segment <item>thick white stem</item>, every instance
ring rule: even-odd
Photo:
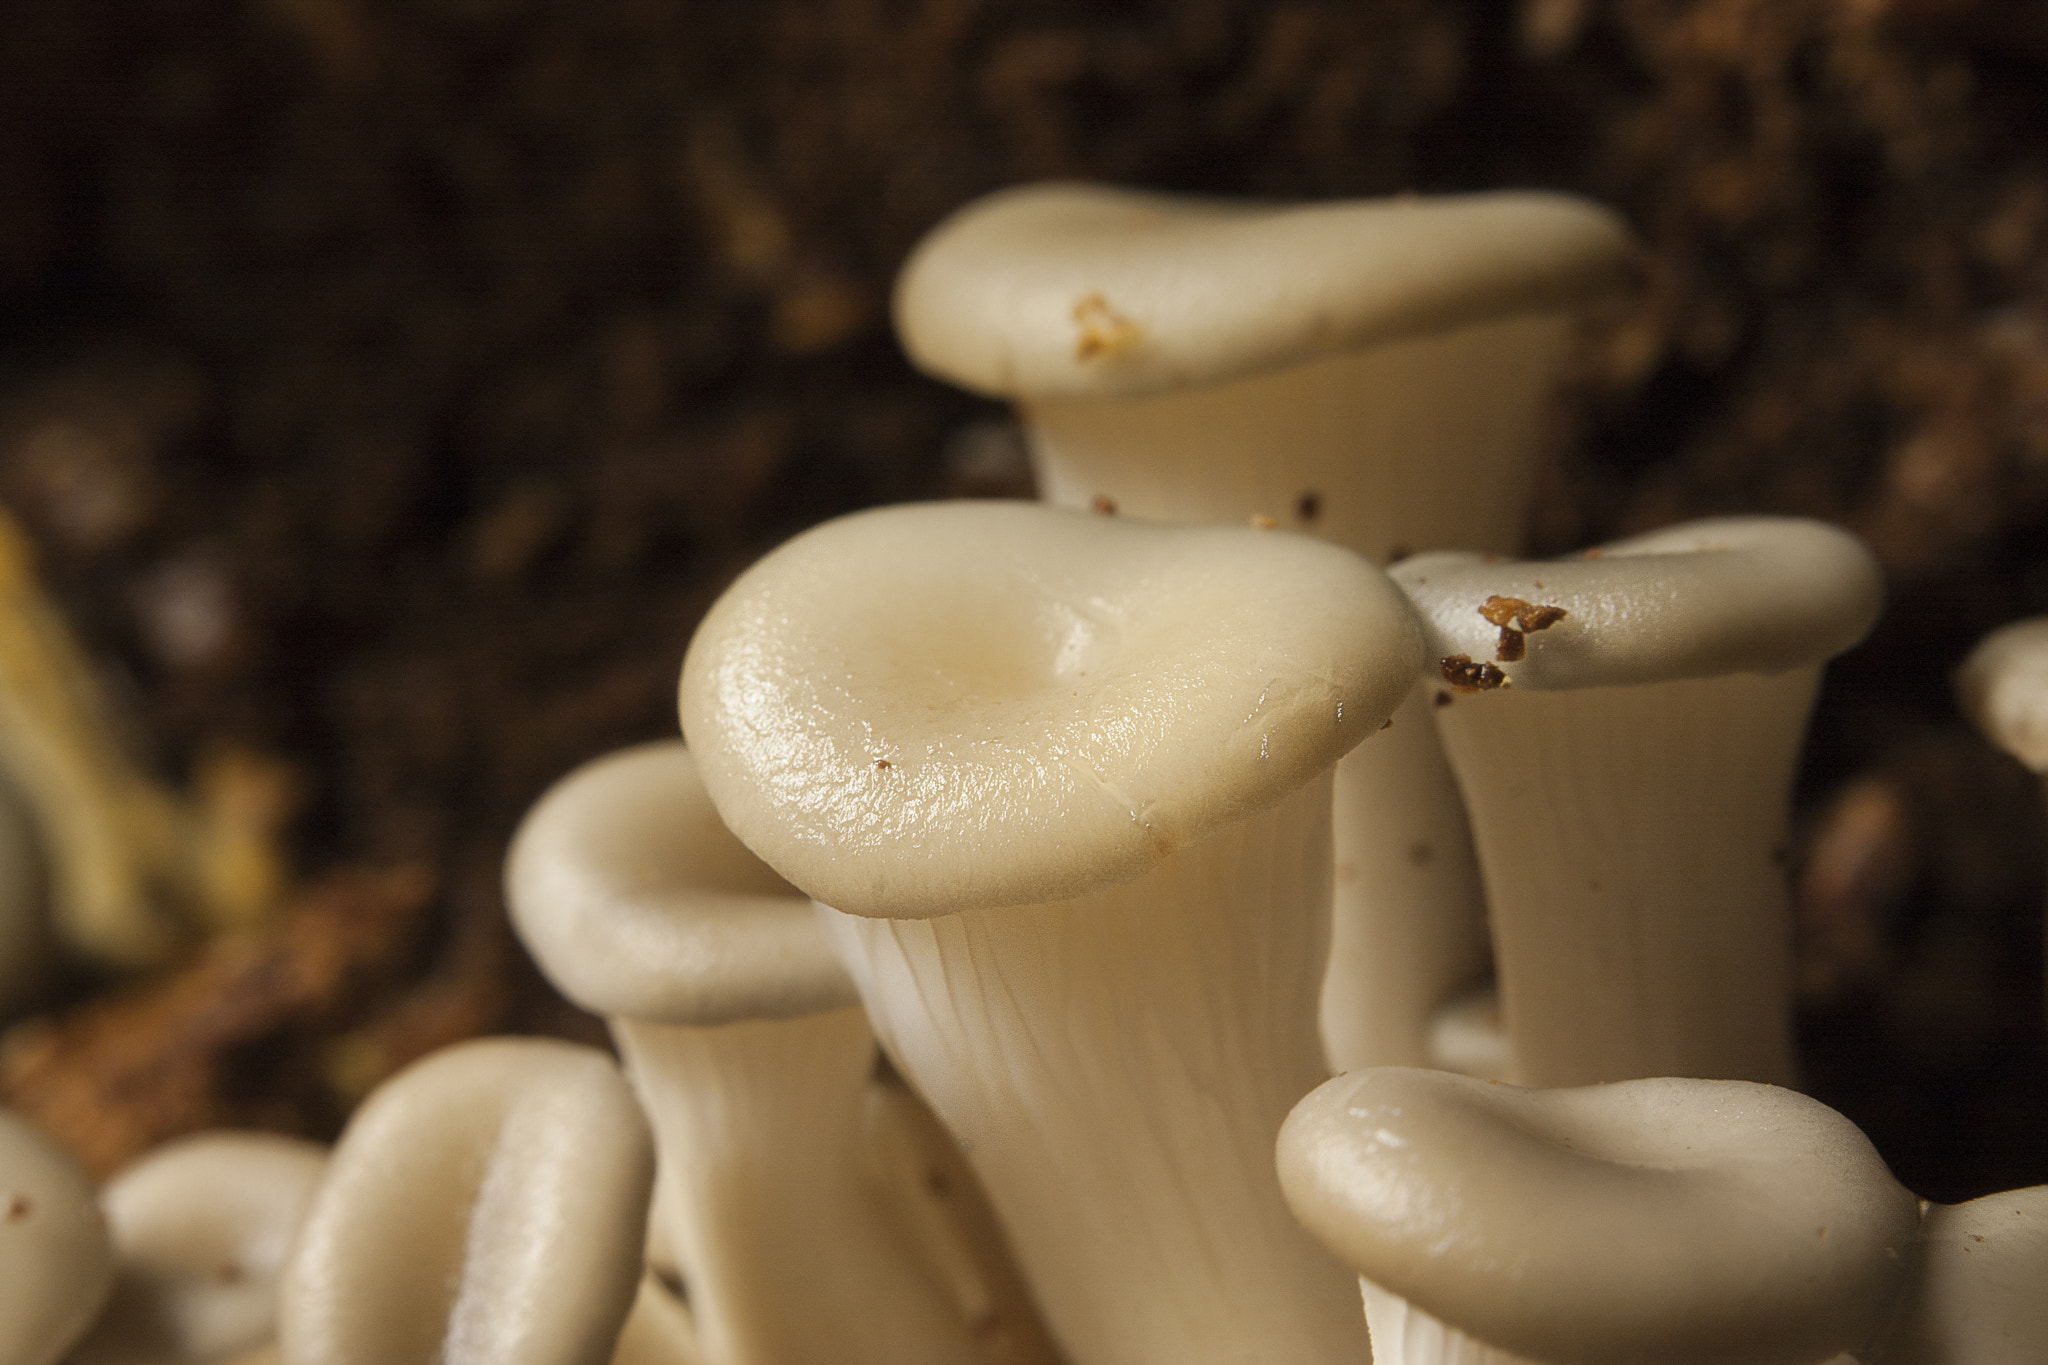
[[[1311,1242],[1283,1205],[1271,1152],[1287,1110],[1324,1075],[1314,1018],[1328,929],[1330,783],[1325,777],[1264,812],[1178,851],[1137,881],[1070,901],[968,912],[931,920],[889,921],[821,912],[891,1056],[960,1140],[998,1211],[1055,1336],[1075,1365],[1361,1365],[1370,1359],[1348,1273]]]
[[[1542,416],[1572,327],[1564,314],[1514,316],[1326,358],[1229,383],[1145,398],[1041,400],[1024,407],[1042,496],[1056,505],[1086,507],[1106,497],[1125,515],[1190,522],[1239,522],[1259,514],[1330,540],[1381,564],[1415,550],[1453,548],[1512,554],[1522,545]],[[1465,815],[1422,702],[1404,706],[1393,731],[1341,760],[1337,774],[1334,930],[1321,1016],[1326,1051],[1334,1068],[1424,1064],[1428,1016],[1446,995],[1482,974],[1486,962],[1485,907]]]
[[[1430,1065],[1429,1029],[1440,1005],[1484,976],[1489,954],[1481,878],[1463,805],[1430,714],[1437,689],[1421,685],[1393,716],[1391,727],[1339,760],[1335,775],[1335,879],[1330,960],[1321,1000],[1321,1030],[1332,1071],[1340,1073],[1371,1066]]]
[[[1502,1005],[1519,1083],[1550,1088],[1658,1075],[1791,1083],[1797,1076],[1792,1037],[1792,931],[1783,862],[1791,782],[1819,673],[1817,665],[1769,677],[1749,675],[1567,691],[1505,690],[1464,697],[1435,713],[1470,811],[1489,898]]]
[[[896,1365],[909,1361],[964,1365],[976,1359],[972,1336],[941,1290],[922,1272],[861,1172],[862,1106],[874,1058],[874,1040],[858,1007],[797,1018],[699,1027],[614,1020],[613,1029],[655,1131],[663,1198],[654,1212],[680,1264],[703,1353],[711,1365]]]

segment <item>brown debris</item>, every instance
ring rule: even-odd
[[[66,1014],[27,1021],[0,1035],[0,1098],[56,1138],[93,1174],[102,1177],[164,1140],[198,1129],[222,1126],[296,1126],[313,1113],[339,1117],[334,1102],[318,1100],[317,1040],[405,966],[404,944],[419,925],[432,895],[433,878],[415,870],[338,874],[305,891],[263,932],[217,938],[194,962],[155,983],[88,1003]]]
[[[1506,674],[1492,663],[1473,661],[1469,655],[1460,653],[1447,656],[1440,661],[1439,672],[1455,693],[1470,693],[1501,688],[1510,685]],[[1439,704],[1443,704],[1441,693]]]
[[[1079,330],[1075,348],[1075,360],[1083,362],[1114,356],[1134,348],[1141,340],[1142,330],[1136,322],[1114,309],[1102,292],[1093,292],[1078,300],[1072,309],[1072,317]]]
[[[1115,516],[1118,512],[1118,505],[1115,499],[1105,494],[1098,493],[1091,499],[1091,510],[1098,515],[1109,516]]]

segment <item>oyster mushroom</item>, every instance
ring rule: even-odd
[[[279,1344],[286,1365],[601,1365],[609,1359],[638,1286],[647,1203],[653,1176],[653,1143],[633,1093],[609,1058],[594,1049],[540,1039],[485,1039],[449,1047],[415,1063],[381,1085],[356,1111],[333,1152],[331,1165],[288,1257],[279,1290]]]
[[[1542,1092],[1433,1071],[1390,1068],[1351,1073],[1326,1083],[1297,1105],[1278,1138],[1278,1169],[1289,1203],[1307,1227],[1359,1274],[1379,1365],[1820,1365],[1878,1340],[1905,1279],[1919,1208],[1854,1124],[1817,1102],[1785,1089],[1752,1083],[1661,1078]]]
[[[640,745],[585,765],[556,784],[531,811],[514,840],[507,866],[508,901],[519,931],[543,969],[570,998],[608,1018],[661,1149],[654,1233],[676,1260],[705,1357],[716,1363],[968,1361],[976,1358],[975,1332],[1000,1330],[985,1296],[971,1322],[926,1271],[863,1171],[863,1122],[876,1048],[851,979],[831,951],[810,904],[725,831],[680,741]]]
[[[684,731],[725,823],[784,877],[817,899],[889,1055],[960,1141],[999,1214],[1056,1339],[1074,1362],[1364,1361],[1348,1279],[1291,1224],[1271,1173],[1270,1140],[1289,1104],[1324,1075],[1314,1016],[1329,923],[1329,766],[1378,727],[1411,685],[1421,642],[1406,602],[1359,557],[1305,538],[1234,528],[1162,527],[1009,503],[883,508],[808,531],[752,567],[713,607],[687,653],[680,692]]]
[[[1956,672],[1956,688],[1966,712],[1985,737],[2048,781],[2048,616],[2010,624],[1988,635],[1976,647]]]
[[[1606,546],[1575,560],[1515,563],[1449,554],[1416,556],[1393,571],[1428,622],[1444,701],[1434,712],[1471,814],[1490,907],[1501,1003],[1517,1081],[1547,1087],[1659,1075],[1793,1082],[1791,926],[1782,860],[1794,768],[1822,664],[1863,637],[1881,609],[1882,583],[1872,555],[1849,534],[1813,521],[1755,516],[1694,522]]]
[[[1319,535],[1381,564],[1415,548],[1514,552],[1521,544],[1546,402],[1573,332],[1573,313],[1626,278],[1635,246],[1616,214],[1585,201],[1551,193],[1503,193],[1290,205],[1196,199],[1087,185],[1043,184],[1002,191],[964,207],[931,232],[903,268],[896,294],[896,325],[914,362],[938,377],[1018,404],[1045,499],[1167,521],[1238,523],[1261,516]],[[1335,920],[1321,1026],[1333,1067],[1420,1063],[1430,1010],[1485,970],[1484,904],[1462,809],[1420,693],[1396,714],[1393,733],[1340,762],[1335,785]]]
[[[272,1134],[224,1131],[196,1134],[161,1145],[115,1175],[100,1194],[116,1254],[117,1278],[108,1307],[72,1357],[69,1365],[157,1365],[161,1362],[209,1361],[262,1347],[275,1336],[277,1279],[291,1242],[325,1172],[328,1153],[318,1144]]]
[[[91,1183],[77,1164],[20,1116],[0,1108],[0,1360],[10,1365],[51,1365],[87,1330],[104,1302],[112,1282],[114,1260],[105,1222],[94,1200]]]
[[[1956,1205],[1930,1205],[1922,1219],[1901,1319],[1887,1346],[1872,1355],[1877,1365],[2035,1365],[2048,1358],[2048,1185],[1994,1194]]]

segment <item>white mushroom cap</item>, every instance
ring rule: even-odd
[[[1985,735],[2037,773],[2048,774],[2048,618],[2034,618],[2005,626],[1982,639],[1957,671],[1956,684],[1967,713]]]
[[[1623,279],[1632,259],[1632,239],[1617,214],[1561,194],[1521,192],[1293,205],[1250,205],[1080,184],[1050,183],[999,191],[959,210],[924,239],[899,276],[894,307],[898,333],[916,365],[966,388],[1003,397],[1134,396],[1243,377],[1312,358],[1516,313],[1557,311]]]
[[[1769,674],[1823,661],[1861,641],[1881,611],[1884,585],[1876,560],[1857,538],[1829,525],[1805,519],[1757,516],[1698,520],[1607,545],[1574,560],[1508,562],[1448,552],[1415,556],[1390,570],[1427,620],[1435,658],[1462,657],[1499,671],[1515,688],[1558,689],[1637,684],[1738,673]],[[1523,636],[1524,658],[1502,647],[1504,630]],[[1563,612],[1547,622],[1531,613],[1509,616],[1515,605]]]
[[[1364,1279],[1482,1342],[1552,1365],[1632,1365],[1740,1361],[1748,1365],[1812,1365],[1869,1343],[1887,1320],[1918,1222],[1918,1206],[1853,1123],[1796,1092],[1747,1082],[1652,1079],[1565,1090],[1527,1090],[1443,1073],[1391,1068],[1354,1072],[1320,1086],[1298,1105],[1281,1132],[1277,1151],[1282,1185],[1297,1216]]]
[[[302,1365],[604,1365],[637,1289],[654,1158],[649,1126],[612,1060],[594,1049],[541,1039],[490,1039],[456,1045],[417,1062],[380,1086],[356,1112],[335,1149],[329,1172],[290,1254],[280,1291],[279,1337],[286,1360]]]
[[[852,914],[916,918],[1059,899],[1136,877],[1191,840],[1279,801],[1375,730],[1405,694],[1424,656],[1412,612],[1382,574],[1351,553],[1298,536],[1240,528],[1166,527],[1018,504],[958,503],[881,509],[836,520],[794,539],[754,566],[713,607],[688,650],[681,681],[681,717],[705,783],[730,828],[790,881],[820,901]]]
[[[1874,1357],[1883,1365],[2037,1365],[2048,1358],[2048,1186],[2034,1186],[1951,1205],[1931,1205],[1922,1221],[1903,1321],[1885,1350]]]
[[[507,896],[515,927],[545,973],[571,1000],[599,1014],[663,1023],[709,1025],[754,1018],[787,1018],[841,1008],[858,1002],[853,983],[832,953],[808,899],[789,886],[725,829],[682,742],[673,740],[641,745],[595,760],[558,781],[531,810],[514,838],[507,864]]]
[[[113,1278],[113,1252],[89,1179],[70,1157],[18,1115],[0,1109],[0,1360],[9,1365],[51,1365],[84,1333],[105,1300]]]
[[[208,1132],[181,1138],[156,1148],[114,1176],[100,1195],[117,1254],[119,1274],[112,1302],[77,1356],[78,1365],[131,1360],[208,1360],[263,1344],[275,1331],[277,1281],[290,1244],[326,1170],[327,1152],[317,1143],[271,1134],[248,1132]]]

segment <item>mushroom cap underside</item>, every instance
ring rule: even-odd
[[[1046,183],[1001,190],[961,208],[927,235],[899,275],[894,304],[897,329],[914,362],[931,373],[982,393],[1015,399],[1136,396],[1240,378],[1321,356],[1515,314],[1564,310],[1627,278],[1634,256],[1633,238],[1618,215],[1589,201],[1558,193],[1509,192],[1286,205],[1196,198],[1077,183]]]
[[[1268,806],[1320,773],[1388,718],[1422,665],[1420,630],[1404,598],[1362,558],[1302,536],[1243,528],[1171,527],[1012,503],[953,503],[883,509],[843,518],[798,537],[749,570],[710,611],[686,657],[680,695],[683,724],[706,786],[732,830],[796,887],[848,914],[916,918],[1062,899],[1135,878],[1188,841]]]

